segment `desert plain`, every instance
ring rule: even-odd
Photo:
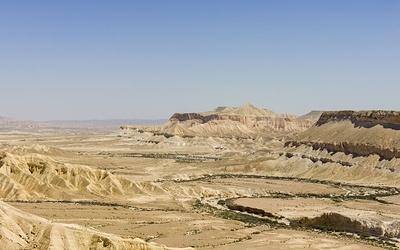
[[[347,249],[396,249],[400,247],[400,147],[399,114],[395,112],[376,111],[356,112],[312,112],[304,116],[279,114],[247,104],[237,108],[219,107],[211,111],[200,113],[175,114],[163,124],[149,125],[122,124],[118,127],[109,126],[89,128],[40,124],[9,126],[0,130],[0,196],[0,249]]]

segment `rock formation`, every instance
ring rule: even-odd
[[[383,159],[389,160],[393,158],[400,158],[400,112],[396,111],[338,111],[336,112],[324,112],[314,126],[299,135],[294,141],[286,142],[287,147],[289,145],[297,146],[302,145],[309,145],[316,149],[325,149],[331,152],[342,152],[356,156],[368,156],[374,154],[378,155]]]
[[[150,127],[126,126],[122,126],[121,128],[128,131],[149,132],[155,135],[163,135],[166,137],[176,136],[187,137],[192,137],[196,136],[207,137],[236,138],[248,138],[267,137],[272,133],[279,133],[298,132],[303,131],[311,126],[316,121],[312,119],[298,119],[297,116],[288,114],[277,114],[272,111],[255,107],[250,104],[246,104],[238,108],[226,107],[219,107],[211,111],[199,113],[176,113],[170,118],[168,122],[162,125]]]

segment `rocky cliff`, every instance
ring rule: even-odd
[[[342,152],[356,156],[366,156],[374,154],[378,155],[383,159],[400,158],[400,112],[396,111],[389,111],[375,110],[373,111],[348,111],[324,112],[314,126],[302,133],[293,141],[285,143],[287,146],[291,145],[295,146],[304,145],[309,145],[316,149],[325,149],[331,152]]]
[[[370,128],[375,126],[380,125],[385,128],[400,130],[400,111],[391,111],[373,110],[371,111],[345,111],[327,112],[323,112],[320,117],[316,124],[318,126],[331,122],[347,121],[351,121],[355,127],[359,127]]]
[[[199,113],[175,113],[170,119],[171,121],[176,120],[181,122],[191,120],[198,120],[203,123],[205,123],[215,119],[219,116],[214,114],[212,115],[203,115]]]

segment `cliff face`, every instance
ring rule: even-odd
[[[373,111],[348,111],[324,112],[314,126],[299,135],[294,141],[285,143],[289,145],[297,146],[302,145],[309,145],[316,149],[325,149],[331,152],[342,152],[356,156],[367,156],[375,153],[384,159],[400,158],[400,112],[396,111],[383,111],[375,110]]]
[[[397,130],[400,130],[400,111],[390,111],[374,110],[372,111],[346,111],[326,112],[322,113],[322,114],[316,124],[316,125],[320,126],[329,122],[350,121],[357,127],[361,127],[370,128],[377,125],[380,125],[385,128],[389,128]]]
[[[148,127],[137,127],[123,126],[122,129],[150,132],[160,135],[174,136],[174,135],[190,137],[196,136],[205,137],[244,138],[252,138],[268,136],[272,133],[276,132],[283,133],[298,132],[303,131],[311,126],[316,120],[304,119],[297,119],[295,115],[282,114],[278,114],[268,110],[255,107],[250,104],[246,104],[238,108],[224,107],[219,107],[211,111],[198,113],[175,113],[166,124],[158,126]]]
[[[170,119],[170,121],[172,121],[176,120],[181,122],[191,120],[199,120],[203,123],[205,123],[214,119],[218,117],[217,115],[204,115],[197,113],[175,113]]]

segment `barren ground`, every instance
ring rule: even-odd
[[[269,153],[284,151],[280,144],[255,143],[248,140],[237,141],[230,139],[218,141],[227,148],[219,151],[210,144],[196,138],[185,144],[174,142],[163,145],[139,141],[128,136],[121,136],[117,131],[93,130],[63,130],[23,131],[0,131],[0,141],[5,152],[19,150],[48,155],[62,163],[87,165],[95,169],[107,170],[113,174],[140,183],[148,180],[164,190],[162,194],[151,189],[145,191],[151,195],[136,195],[115,199],[111,195],[107,198],[72,200],[58,200],[22,201],[8,200],[8,204],[22,210],[39,216],[54,222],[77,224],[128,238],[140,238],[146,241],[164,244],[170,247],[193,247],[197,249],[368,249],[395,248],[396,240],[384,241],[369,236],[361,237],[357,233],[339,232],[330,229],[324,230],[307,227],[292,227],[287,225],[287,221],[306,217],[313,218],[325,213],[336,212],[348,217],[363,220],[381,222],[393,222],[399,220],[399,195],[391,190],[374,186],[356,186],[339,180],[329,181],[313,181],[307,178],[285,177],[285,172],[280,176],[269,171],[261,162],[274,161],[279,157]],[[219,201],[262,210],[282,218],[278,219],[253,213],[230,210]],[[381,194],[378,201],[371,198],[371,194]],[[47,146],[48,151],[41,149],[37,144]]]

